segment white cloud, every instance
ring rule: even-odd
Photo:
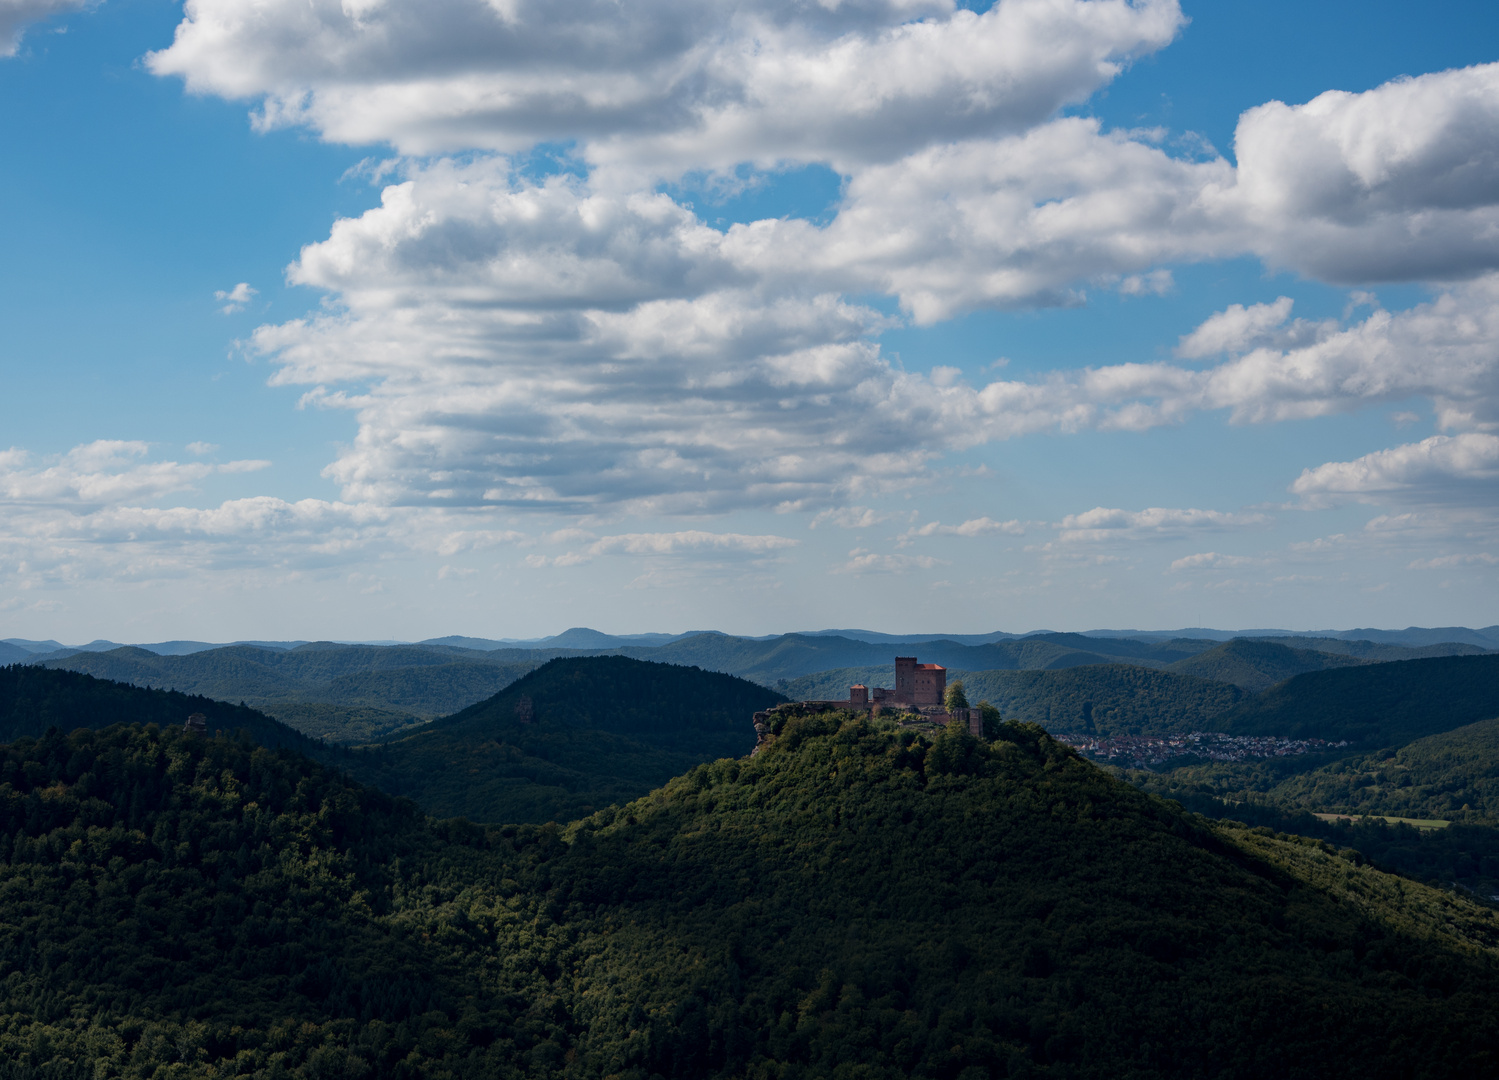
[[[875,0],[809,5],[773,1],[663,0],[622,5],[595,0],[398,0],[356,5],[327,0],[190,0],[172,46],[147,58],[153,72],[183,77],[192,91],[260,101],[257,121],[264,127],[307,125],[329,140],[359,144],[386,142],[411,155],[479,149],[516,152],[541,142],[577,142],[593,164],[632,173],[724,168],[742,162],[830,161],[838,165],[892,159],[927,144],[1026,128],[1109,83],[1130,59],[1164,47],[1185,23],[1175,0],[1001,0],[983,14],[957,8],[950,0]]]
[[[1009,137],[971,140],[926,148],[896,161],[858,169],[849,177],[837,215],[824,229],[799,220],[764,221],[732,231],[727,245],[739,261],[762,272],[792,275],[842,289],[875,290],[895,295],[919,323],[931,323],[977,307],[1024,307],[1082,302],[1084,285],[1143,274],[1160,284],[1160,263],[1197,260],[1243,250],[1236,222],[1203,200],[1203,192],[1231,188],[1234,170],[1225,160],[1183,161],[1123,133],[1104,133],[1095,119],[1063,117]]]
[[[1106,132],[1096,120],[1056,114],[1107,84],[1130,59],[1164,47],[1184,24],[1175,0],[1004,0],[979,15],[942,0],[858,0],[830,4],[496,0],[190,0],[174,44],[148,61],[198,91],[256,102],[262,126],[306,125],[330,140],[389,143],[408,155],[463,151],[463,159],[375,166],[402,174],[374,209],[306,247],[288,278],[328,294],[320,315],[256,331],[255,346],[277,364],[276,383],[308,387],[304,403],[355,412],[359,434],[326,471],[352,505],[702,514],[748,507],[819,510],[910,486],[946,451],[1041,431],[1142,430],[1221,409],[1235,422],[1276,422],[1428,397],[1444,432],[1499,430],[1499,71],[1490,64],[1245,112],[1235,136],[1236,161],[1173,157],[1157,132]],[[1467,277],[1427,304],[1343,323],[1291,320],[1291,301],[1227,308],[1181,339],[1178,356],[1213,364],[1117,364],[974,387],[950,368],[923,375],[893,366],[869,338],[892,320],[849,296],[887,294],[921,324],[979,308],[1082,303],[1090,287],[1137,295],[1171,288],[1168,264],[1247,255],[1332,281]],[[846,176],[838,212],[826,226],[789,218],[713,230],[654,183],[745,162],[764,168],[826,162]],[[512,161],[468,151],[524,152],[541,142],[575,144],[585,174],[529,183]],[[1074,533],[1155,535],[1144,525],[1068,529]],[[220,296],[227,311],[255,295],[244,282]]]
[[[1115,508],[1097,507],[1079,514],[1067,515],[1059,525],[1059,539],[1065,543],[1167,538],[1173,538],[1206,531],[1223,531],[1265,525],[1271,519],[1260,513],[1233,513],[1211,510],[1150,507],[1136,512]]]
[[[899,539],[904,544],[917,537],[950,536],[969,538],[998,534],[1017,536],[1025,535],[1027,524],[1019,520],[995,521],[987,517],[981,517],[953,525],[946,525],[935,521],[907,530]]]
[[[800,542],[794,539],[775,535],[752,535],[694,530],[667,532],[618,534],[600,538],[582,550],[569,552],[553,557],[535,555],[525,557],[526,564],[535,567],[550,565],[563,567],[583,564],[601,556],[615,555],[660,557],[673,556],[696,559],[729,556],[761,558],[798,546]]]
[[[882,273],[878,256],[843,236],[847,211],[824,231],[800,222],[762,222],[717,233],[664,195],[606,196],[569,177],[534,185],[517,180],[501,160],[438,163],[386,190],[381,207],[337,224],[328,240],[305,249],[290,278],[329,291],[338,304],[321,316],[257,330],[254,343],[277,362],[276,383],[311,385],[308,402],[357,412],[360,434],[328,471],[348,501],[589,509],[610,503],[648,512],[712,512],[744,505],[809,508],[905,485],[945,450],[1047,430],[1144,430],[1208,410],[1227,410],[1235,422],[1273,422],[1428,396],[1444,428],[1481,428],[1499,423],[1499,277],[1485,276],[1400,313],[1376,309],[1354,324],[1290,322],[1287,303],[1231,308],[1188,335],[1185,352],[1229,351],[1229,358],[1206,368],[1169,363],[1121,364],[974,387],[948,368],[925,376],[894,368],[866,338],[889,320],[838,295]],[[975,275],[955,257],[954,290],[998,288],[1002,277]],[[1025,293],[1049,290],[1079,270],[1070,264],[1053,277],[1005,279]],[[891,274],[919,273],[908,250],[890,263]],[[971,238],[982,230],[959,222],[950,233]],[[952,247],[935,245],[931,264],[945,263]],[[946,311],[950,298],[926,293],[934,311]],[[916,229],[886,246],[917,243]]]
[[[1271,261],[1330,281],[1355,282],[1467,276],[1494,268],[1499,221],[1499,64],[1488,64],[1392,81],[1365,93],[1330,91],[1299,107],[1271,101],[1242,115],[1234,139],[1238,166],[1235,198],[1257,235],[1255,249]]]
[[[258,295],[258,291],[245,282],[240,282],[234,286],[232,290],[216,290],[214,294],[216,300],[225,303],[219,310],[225,314],[231,314],[243,310],[245,306],[254,296]]]
[[[857,548],[850,550],[847,561],[831,569],[832,573],[866,574],[875,573],[905,573],[919,569],[931,569],[941,565],[948,565],[947,561],[928,556],[901,554],[884,554],[872,552],[866,549]]]
[[[186,445],[187,451],[197,456],[202,456],[214,453],[220,449],[220,445],[201,441],[196,441]]]
[[[1265,564],[1266,560],[1247,556],[1226,555],[1215,552],[1203,552],[1175,559],[1170,565],[1169,569],[1174,572],[1188,570],[1213,569],[1234,569]]]
[[[1499,436],[1472,432],[1453,436],[1434,436],[1422,441],[1368,454],[1350,461],[1327,463],[1304,471],[1291,486],[1291,492],[1309,498],[1334,496],[1391,497],[1401,501],[1438,503],[1449,502],[1499,508]]]
[[[866,338],[888,320],[837,297],[879,263],[858,245],[812,244],[816,229],[801,222],[763,222],[718,233],[663,195],[611,196],[564,177],[533,186],[517,180],[500,160],[459,165],[440,162],[387,189],[380,207],[336,225],[328,240],[305,249],[290,278],[328,290],[340,304],[310,320],[259,328],[253,340],[278,366],[275,382],[312,386],[307,402],[356,411],[360,435],[328,470],[350,501],[588,509],[611,503],[651,512],[711,512],[744,505],[808,508],[906,484],[945,450],[1046,430],[1138,430],[1181,421],[1195,411],[1226,409],[1238,423],[1297,419],[1427,395],[1445,427],[1499,424],[1499,277],[1482,277],[1404,312],[1374,311],[1350,326],[1285,322],[1286,304],[1228,310],[1187,337],[1198,347],[1248,351],[1205,369],[1166,363],[1116,365],[974,387],[948,369],[924,376],[895,369]]]
[[[825,524],[847,529],[863,529],[870,528],[900,516],[892,513],[878,512],[869,507],[853,506],[826,509],[814,516],[808,525],[809,529],[816,529]]]
[[[1455,554],[1415,560],[1409,564],[1409,569],[1452,569],[1469,566],[1492,566],[1499,565],[1499,556],[1486,552]]]
[[[253,471],[270,464],[263,461],[234,461],[222,465],[144,461],[149,445],[138,441],[98,440],[38,463],[30,453],[13,448],[0,453],[0,503],[69,506],[118,504],[129,500],[152,499],[192,489],[197,483],[211,474]]]
[[[699,530],[687,530],[667,533],[633,533],[603,537],[588,548],[590,554],[666,555],[687,552],[733,552],[752,555],[763,555],[797,546],[801,543],[795,539],[773,535],[750,535],[727,533],[716,533]]]
[[[824,294],[762,288],[724,252],[725,238],[664,196],[600,196],[563,177],[537,187],[514,182],[502,162],[485,161],[462,167],[441,163],[386,191],[382,207],[337,225],[328,241],[306,248],[290,279],[335,291],[343,310],[257,331],[254,343],[278,362],[277,383],[312,385],[308,402],[358,411],[360,435],[328,471],[351,501],[586,510],[607,503],[654,511],[701,512],[745,505],[813,504],[903,481],[919,473],[945,435],[939,424],[926,439],[911,440],[911,424],[931,425],[932,413],[864,338],[886,320],[875,312]],[[336,382],[360,383],[363,391],[350,394],[325,388]]]
[[[1270,304],[1261,303],[1247,306],[1235,304],[1209,318],[1192,332],[1181,339],[1175,355],[1183,358],[1196,359],[1226,353],[1241,353],[1254,346],[1271,341],[1290,315],[1293,305],[1292,298],[1283,296]]]
[[[88,6],[89,0],[0,0],[0,57],[12,57],[17,53],[22,36],[28,26],[57,14],[81,9]]]

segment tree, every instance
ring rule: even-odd
[[[945,707],[949,710],[957,708],[968,708],[969,704],[966,697],[962,681],[957,681],[947,687],[944,701]]]
[[[983,736],[986,741],[992,741],[998,737],[1000,726],[1003,721],[999,709],[986,700],[979,702],[978,707],[981,713],[983,729]]]

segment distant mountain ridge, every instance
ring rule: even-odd
[[[1121,664],[1203,678],[1256,693],[1299,673],[1349,664],[1485,651],[1472,643],[1409,646],[1323,637],[1233,639],[1225,644],[1209,637],[1135,637],[1049,632],[913,639],[855,631],[857,638],[828,631],[767,637],[738,637],[715,632],[615,637],[576,627],[549,640],[558,644],[526,647],[484,639],[453,637],[408,645],[350,644],[326,641],[243,644],[203,649],[188,641],[161,643],[164,653],[138,646],[40,652],[52,642],[9,642],[8,647],[33,650],[11,660],[73,670],[135,685],[170,688],[253,705],[313,736],[347,744],[367,741],[462,709],[501,690],[536,667],[558,657],[613,655],[724,672],[771,687],[842,669],[888,669],[896,653],[912,653],[957,672],[1050,671]],[[1023,718],[1054,726],[1056,710],[1071,714],[1079,693],[1092,693],[1086,678],[1054,700],[1046,680],[1020,680],[1025,695],[1008,703]],[[1122,702],[1113,722],[1131,730],[1141,709]],[[1197,691],[1183,692],[1168,680],[1161,684],[1173,704],[1193,700]],[[847,685],[814,695],[844,697]],[[877,673],[865,678],[880,686],[886,677]]]
[[[1068,636],[1103,640],[1134,639],[1142,641],[1189,639],[1223,642],[1237,638],[1313,638],[1419,647],[1456,642],[1499,651],[1499,624],[1482,628],[1454,627],[1431,628],[1324,630],[1182,628],[1175,630],[1104,629],[1070,632],[1039,629],[1023,632],[994,631],[980,634],[928,633],[895,634],[854,628],[813,630],[764,635],[732,635],[717,631],[696,630],[674,633],[609,634],[586,627],[574,627],[555,635],[521,639],[453,635],[414,641],[337,641],[332,644],[385,646],[416,645],[446,646],[487,652],[503,648],[609,649],[632,646],[658,647],[706,634],[748,641],[770,641],[782,637],[840,637],[870,644],[899,645],[946,642],[972,646],[1042,637]],[[310,643],[306,640],[241,640],[217,643],[189,640],[125,643],[102,639],[70,647],[54,640],[0,639],[0,646],[12,646],[39,658],[62,652],[106,652],[128,644],[164,655],[180,655],[237,645],[291,650]]]

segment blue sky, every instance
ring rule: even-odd
[[[851,624],[886,630],[1492,624],[1499,577],[1499,73],[1493,5],[1017,0],[961,11],[939,0],[730,4],[362,0],[28,2],[2,7],[0,206],[0,636],[61,638],[531,636],[582,623],[617,632],[708,627],[750,633]]]

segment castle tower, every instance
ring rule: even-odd
[[[894,658],[896,675],[894,697],[895,703],[917,706],[941,706],[944,700],[946,685],[946,668],[938,664],[919,664],[916,657],[898,657]]]
[[[895,661],[895,681],[893,697],[894,702],[898,704],[915,704],[915,674],[917,666],[917,658],[896,656]]]

